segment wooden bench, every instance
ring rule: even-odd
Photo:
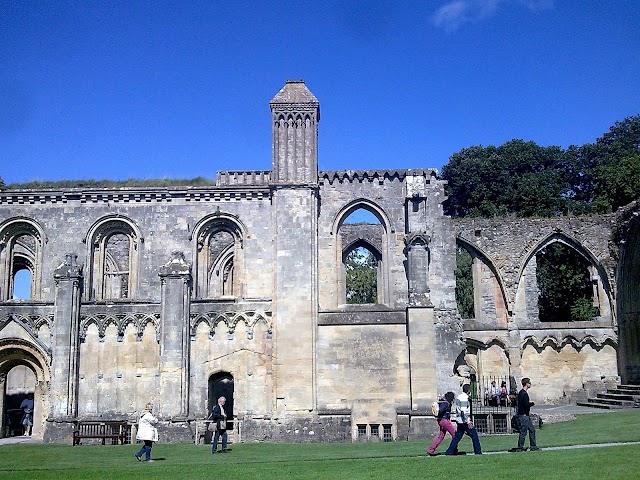
[[[77,421],[75,427],[73,434],[73,445],[80,445],[81,439],[97,439],[102,440],[102,445],[106,445],[106,440],[111,440],[111,444],[124,444],[126,440],[127,428],[127,421]]]

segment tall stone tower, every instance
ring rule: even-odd
[[[276,410],[280,413],[307,413],[315,408],[315,325],[318,307],[317,294],[317,232],[318,210],[317,129],[319,118],[319,102],[302,81],[287,81],[285,85],[271,101],[273,137],[272,143],[273,161],[271,183],[275,229],[275,267],[273,301],[274,306],[276,359],[275,372]]]
[[[272,123],[273,134],[272,145],[272,181],[277,184],[317,184],[317,136],[320,117],[319,103],[316,97],[311,93],[302,80],[288,80],[285,85],[271,101]]]

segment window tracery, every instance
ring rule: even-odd
[[[196,298],[207,299],[233,298],[242,296],[243,286],[242,276],[239,274],[242,270],[242,258],[243,236],[242,229],[233,216],[223,214],[217,213],[204,220],[195,228],[196,248],[196,269],[194,294]]]
[[[134,224],[124,219],[107,219],[95,225],[91,230],[89,236],[90,240],[89,245],[90,252],[89,257],[90,271],[87,296],[93,300],[121,300],[134,298],[136,285],[139,247],[142,239]]]
[[[24,218],[14,218],[0,225],[0,276],[2,280],[0,295],[0,300],[22,299],[26,300],[30,299],[35,300],[40,299],[41,268],[43,251],[44,235],[42,230],[34,221]]]

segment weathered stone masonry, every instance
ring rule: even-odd
[[[220,382],[233,389],[234,441],[348,441],[382,434],[398,439],[423,437],[437,428],[427,409],[432,401],[447,390],[457,391],[469,370],[476,374],[536,377],[535,402],[572,402],[623,378],[639,380],[638,339],[638,221],[634,204],[616,216],[520,220],[453,220],[443,215],[444,184],[433,169],[370,171],[318,171],[319,103],[302,81],[291,81],[272,99],[272,171],[219,172],[212,187],[114,188],[0,191],[0,387],[5,391],[11,370],[18,367],[32,372],[36,402],[34,436],[51,442],[68,441],[76,419],[131,419],[151,400],[160,416],[162,441],[197,441]],[[536,317],[535,252],[557,240],[583,254],[593,268],[594,293],[600,301],[600,317],[584,324],[542,324]],[[366,245],[378,259],[377,304],[347,305],[343,257],[357,245]],[[456,244],[466,247],[474,256],[475,319],[460,319],[455,298]],[[29,271],[31,299],[13,300],[15,273]],[[375,225],[344,223],[356,210],[366,210],[378,219]],[[615,292],[625,291],[621,311]]]

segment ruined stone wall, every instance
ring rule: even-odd
[[[50,279],[66,253],[72,252],[78,254],[78,262],[85,265],[85,275],[90,265],[88,257],[90,247],[86,242],[90,227],[104,218],[127,219],[136,226],[142,238],[139,244],[136,293],[133,300],[160,301],[160,280],[157,274],[158,267],[168,260],[172,251],[176,250],[184,252],[186,260],[193,264],[196,250],[194,227],[206,217],[219,211],[233,217],[246,228],[247,234],[243,244],[245,271],[239,273],[247,278],[251,270],[251,278],[246,284],[245,298],[271,298],[271,272],[258,267],[272,264],[272,231],[268,191],[256,191],[249,187],[243,191],[236,189],[222,192],[214,189],[167,189],[160,198],[154,189],[139,190],[133,189],[83,191],[74,189],[57,193],[60,199],[55,202],[46,201],[52,194],[31,191],[30,202],[21,203],[23,195],[3,193],[0,199],[0,220],[26,216],[41,225],[47,239],[41,274],[44,281],[41,300],[52,302],[54,293]],[[85,285],[85,299],[87,291],[91,286]]]
[[[457,392],[472,376],[533,377],[532,399],[539,403],[575,402],[617,380],[616,281],[624,280],[625,372],[638,371],[636,340],[639,314],[634,294],[638,222],[634,214],[544,219],[451,219],[443,215],[444,184],[432,169],[317,172],[318,101],[301,81],[289,81],[272,101],[273,170],[221,172],[214,187],[29,190],[0,192],[0,380],[3,389],[9,369],[18,364],[34,372],[37,419],[34,436],[50,441],[68,441],[77,419],[131,419],[149,401],[156,403],[164,441],[197,441],[211,406],[211,384],[216,375],[230,375],[234,383],[235,441],[341,441],[369,439],[377,427],[391,430],[392,439],[424,438],[438,430],[428,405],[449,390]],[[556,240],[576,250],[593,265],[591,276],[601,303],[600,316],[586,323],[540,323],[537,308],[536,253]],[[360,241],[378,252],[378,302],[366,305],[347,305],[343,253]],[[456,243],[470,250],[474,259],[475,319],[460,319],[455,298]],[[13,248],[23,265],[33,264],[32,299],[24,302],[10,299]],[[342,225],[349,214],[362,207],[378,218],[380,226]],[[619,250],[627,267],[615,275]],[[612,235],[617,220],[625,224]],[[624,247],[628,234],[637,239]]]
[[[611,345],[593,346],[588,344],[581,348],[568,344],[558,348],[537,348],[529,345],[524,348],[522,363],[529,377],[534,378],[535,386],[531,391],[532,401],[544,405],[572,403],[576,401],[585,401],[588,394],[589,383],[608,383],[617,379],[617,364],[615,348]]]
[[[611,215],[579,217],[559,217],[539,219],[454,219],[456,238],[464,245],[469,245],[481,253],[488,262],[496,268],[508,305],[509,311],[514,311],[515,299],[523,269],[535,253],[548,243],[559,240],[576,249],[591,261],[599,266],[603,282],[610,293],[615,287],[615,260],[611,255],[611,236],[615,221],[615,217]]]
[[[465,340],[477,349],[479,376],[514,376],[517,382],[521,376],[531,376],[540,387],[537,393],[542,403],[565,403],[583,399],[588,391],[599,383],[601,389],[617,377],[616,354],[617,339],[614,303],[615,293],[615,260],[612,256],[611,234],[614,218],[610,216],[564,217],[545,219],[466,219],[453,221],[459,244],[470,249],[475,258],[476,272],[480,273],[479,279],[474,277],[474,286],[481,289],[475,294],[476,312],[481,312],[480,318],[464,320]],[[594,266],[594,279],[601,301],[600,316],[589,322],[540,322],[539,317],[536,272],[536,253],[553,241],[560,241],[573,248]],[[506,299],[507,310],[502,322],[499,315],[493,316],[489,313],[502,302],[502,298]]]

